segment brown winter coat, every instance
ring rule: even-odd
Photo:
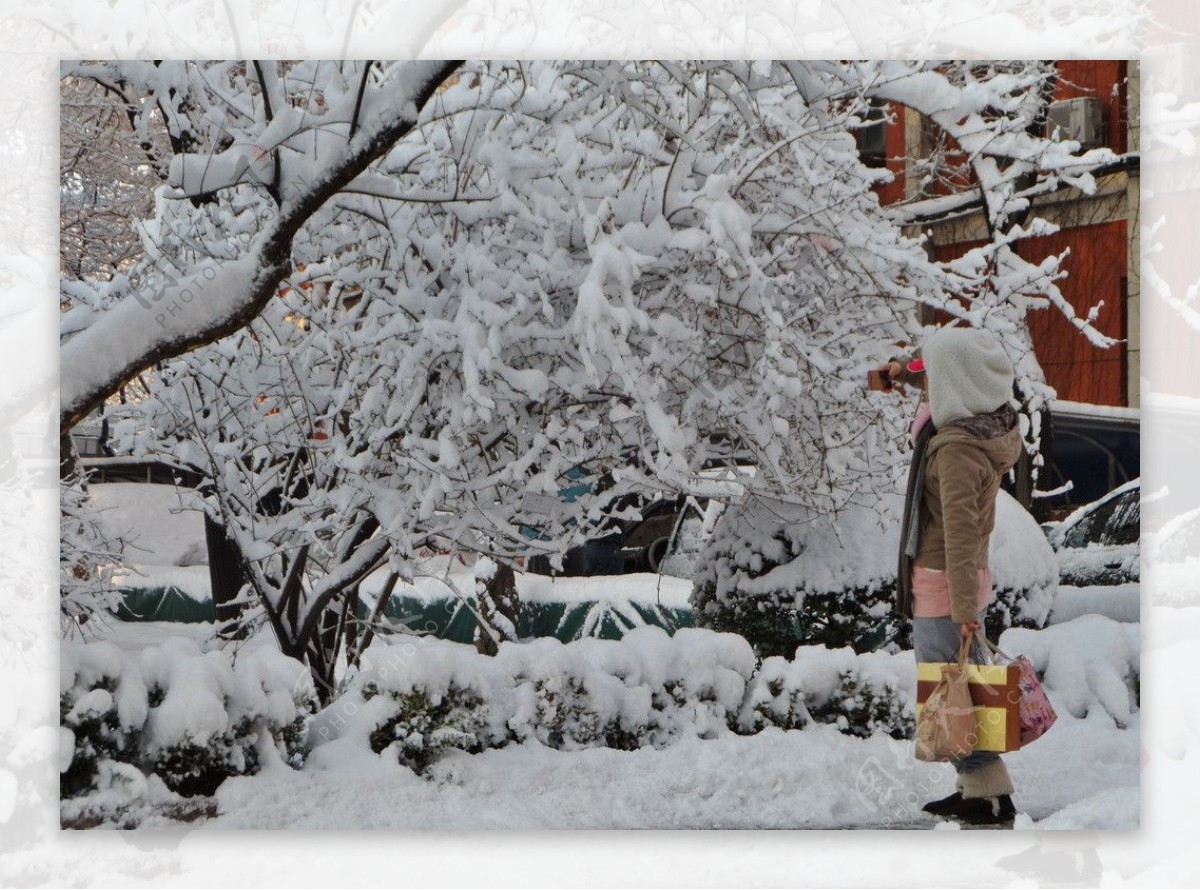
[[[1015,425],[1006,430],[978,423],[981,418],[973,418],[938,429],[929,440],[922,497],[919,543],[914,565],[945,571],[950,592],[951,616],[956,623],[977,621],[978,570],[988,566],[989,543],[995,522],[995,503],[1002,475],[1014,465],[1020,455],[1022,446],[1019,430]]]

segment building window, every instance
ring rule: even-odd
[[[858,138],[860,158],[865,166],[873,168],[885,168],[887,162],[886,141],[887,121],[886,105],[878,100],[871,100],[871,104],[864,118],[865,124],[858,130]]]

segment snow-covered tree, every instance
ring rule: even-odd
[[[1040,423],[1050,392],[1034,353],[1027,320],[1028,311],[1050,307],[1062,313],[1097,346],[1114,344],[1092,326],[1096,311],[1080,319],[1056,287],[1059,257],[1035,265],[1023,259],[1016,248],[1022,239],[1053,231],[1052,226],[1029,215],[1031,199],[1066,185],[1089,191],[1095,186],[1090,172],[1116,160],[1107,148],[1080,153],[1078,144],[1043,137],[1042,125],[1055,74],[1053,65],[1045,63],[851,63],[842,76],[861,83],[873,101],[905,105],[932,120],[960,154],[948,165],[956,174],[943,180],[951,194],[888,208],[889,218],[904,225],[931,213],[960,211],[978,202],[985,217],[988,241],[951,263],[939,264],[941,291],[923,301],[962,322],[994,331],[1010,351],[1016,367],[1027,449],[1035,462],[1040,443]],[[752,493],[740,510],[732,511],[711,546],[693,598],[700,624],[744,633],[760,652],[786,652],[804,637],[812,641],[813,626],[829,629],[828,643],[841,646],[845,632],[862,639],[895,636],[898,628],[887,626],[885,589],[835,580],[813,581],[823,573],[801,563],[812,560],[807,547],[788,546],[794,539],[807,537],[806,526],[815,519],[809,514],[802,523],[771,503],[770,492],[764,500]],[[811,613],[813,587],[821,594],[822,615]]]
[[[326,452],[336,447],[345,456],[344,418],[369,390],[349,380],[347,358],[328,337],[291,312],[284,301],[273,301],[249,329],[160,368],[150,399],[127,409],[135,415],[122,421],[119,432],[127,449],[153,451],[201,475],[197,498],[211,520],[223,529],[259,609],[249,614],[269,623],[284,653],[307,663],[320,696],[326,700],[334,693],[343,638],[353,624],[357,584],[385,562],[390,545],[368,503],[370,455],[357,453],[357,461],[330,459]]]
[[[338,637],[359,579],[387,559],[401,576],[411,555],[431,541],[508,563],[537,552],[553,554],[585,538],[632,494],[651,487],[708,494],[701,472],[715,464],[753,463],[757,473],[741,477],[750,493],[780,498],[824,522],[850,504],[871,505],[897,475],[893,447],[904,419],[862,395],[862,372],[901,339],[918,338],[912,305],[924,304],[1007,335],[1048,274],[995,247],[961,262],[937,265],[880,205],[871,189],[882,174],[860,164],[853,136],[875,100],[903,102],[947,124],[974,157],[992,213],[1004,220],[1035,186],[1014,187],[1013,169],[1089,186],[1084,164],[1066,147],[1027,134],[1022,96],[1039,78],[998,71],[957,78],[926,63],[545,63],[472,63],[442,84],[370,167],[327,183],[289,242],[288,269],[303,269],[280,294],[281,266],[262,266],[258,234],[244,239],[261,207],[290,207],[309,182],[302,159],[346,158],[346,131],[379,123],[376,69],[300,64],[286,69],[284,95],[308,98],[284,107],[265,68],[216,67],[249,95],[222,96],[221,108],[258,122],[249,155],[232,147],[206,161],[185,152],[171,167],[176,194],[160,193],[158,219],[144,227],[152,253],[164,260],[193,250],[169,222],[178,217],[230,258],[213,271],[211,297],[235,266],[273,284],[252,327],[167,365],[156,388],[147,441],[209,474],[220,519],[233,530],[273,626],[290,653],[308,652],[316,675],[331,684],[335,648],[306,649],[321,629]],[[353,93],[346,71],[358,71],[364,94],[362,114],[343,109]],[[579,475],[589,489],[574,501],[559,495]],[[326,136],[317,122],[341,122]]]
[[[452,459],[471,450],[470,436],[490,422],[503,440],[534,424],[558,440],[582,430],[577,447],[601,448],[593,462],[633,449],[617,476],[681,490],[695,484],[696,470],[717,460],[753,460],[766,484],[829,510],[882,471],[854,448],[865,438],[883,444],[859,397],[861,368],[904,332],[910,301],[944,301],[948,278],[880,212],[870,188],[875,176],[858,163],[851,131],[866,108],[865,81],[837,79],[838,66],[613,62],[468,65],[458,84],[435,97],[417,133],[384,160],[370,196],[341,196],[327,208],[326,240],[306,263],[336,253],[336,220],[350,216],[380,237],[379,261],[337,271],[378,302],[382,292],[406,294],[406,325],[430,339],[398,377],[407,386],[428,363],[449,363],[459,374],[441,376],[437,437],[453,444]],[[540,463],[544,493],[552,493],[571,462]],[[420,189],[454,193],[456,200],[419,203],[410,199]]]
[[[150,127],[164,126],[171,145],[170,190],[159,192],[156,215],[141,225],[146,241],[154,245],[139,264],[110,280],[84,281],[62,294],[71,305],[62,318],[60,429],[65,433],[133,375],[159,361],[213,341],[243,327],[278,290],[280,281],[293,273],[292,242],[329,198],[348,187],[413,127],[421,107],[456,66],[453,62],[350,63],[314,62],[282,67],[276,62],[155,62],[82,63],[69,73],[108,86],[126,108],[132,107],[134,128],[148,142]]]
[[[159,128],[134,129],[138,106],[114,85],[90,79],[67,76],[62,79],[60,102],[60,264],[64,289],[69,292],[77,280],[103,281],[133,266],[144,254],[135,223],[152,215],[154,208],[153,190],[167,177],[171,149],[165,133]]]

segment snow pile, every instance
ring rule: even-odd
[[[271,763],[301,764],[303,731],[313,693],[307,669],[270,647],[259,647],[233,657],[225,651],[202,652],[195,640],[171,637],[160,646],[143,650],[137,660],[108,643],[62,643],[60,686],[60,765],[62,797],[80,799],[71,806],[78,812],[138,801],[157,789],[185,795],[209,794],[229,775],[254,773]]]
[[[664,747],[686,737],[713,738],[731,731],[754,666],[753,654],[743,638],[686,628],[672,635],[650,626],[633,629],[621,640],[586,639],[566,644],[547,638],[519,644],[503,643],[496,658],[479,655],[473,647],[431,638],[374,646],[366,653],[363,671],[344,697],[316,718],[310,737],[315,746],[313,762],[318,765],[340,757],[344,748],[364,746],[422,771],[449,747],[474,752],[515,742],[535,741],[552,749]]]
[[[1008,492],[1000,491],[997,498],[995,525],[990,541],[989,562],[998,599],[989,609],[989,617],[1000,617],[999,627],[1013,626],[1040,627],[1045,623],[1053,605],[1058,586],[1059,568],[1055,553],[1034,519]]]
[[[794,662],[776,656],[766,659],[748,687],[739,715],[739,727],[746,732],[756,731],[769,724],[789,729],[805,727],[810,720],[834,724],[842,732],[864,738],[877,733],[884,733],[898,739],[911,735],[915,719],[913,692],[915,685],[915,665],[911,652],[892,654],[882,651],[857,655],[851,648],[831,649],[824,646],[801,646],[796,650]]]
[[[1118,623],[1100,615],[1084,615],[1072,621],[1037,631],[1014,628],[1004,633],[1000,641],[1001,648],[1012,655],[1023,654],[1029,657],[1061,715],[1063,710],[1077,718],[1083,718],[1098,708],[1107,713],[1119,728],[1125,728],[1138,701],[1140,676],[1140,625]]]

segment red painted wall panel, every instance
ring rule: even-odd
[[[1020,241],[1019,250],[1023,258],[1035,263],[1070,249],[1061,266],[1068,276],[1057,281],[1061,294],[1082,318],[1096,305],[1104,302],[1094,325],[1105,335],[1125,340],[1128,329],[1126,292],[1127,282],[1126,222],[1119,221],[1064,230],[1056,234]],[[1048,382],[1056,391],[1059,399],[1103,405],[1127,406],[1127,354],[1123,343],[1104,349],[1093,345],[1054,307],[1029,312],[1028,319],[1035,350]],[[946,260],[959,256],[977,243],[940,246],[935,253],[937,260]]]
[[[1062,264],[1069,277],[1059,283],[1060,290],[1079,316],[1085,317],[1097,303],[1104,302],[1094,325],[1105,335],[1124,340],[1127,336],[1127,259],[1126,222],[1118,221],[1067,230],[1054,235],[1025,241],[1020,244],[1021,255],[1030,261],[1038,262],[1067,248],[1071,251]],[[1121,343],[1104,350],[1093,345],[1069,323],[1058,309],[1050,308],[1029,313],[1028,319],[1037,354],[1049,384],[1055,388],[1060,399],[1104,405],[1127,406],[1127,352]]]

